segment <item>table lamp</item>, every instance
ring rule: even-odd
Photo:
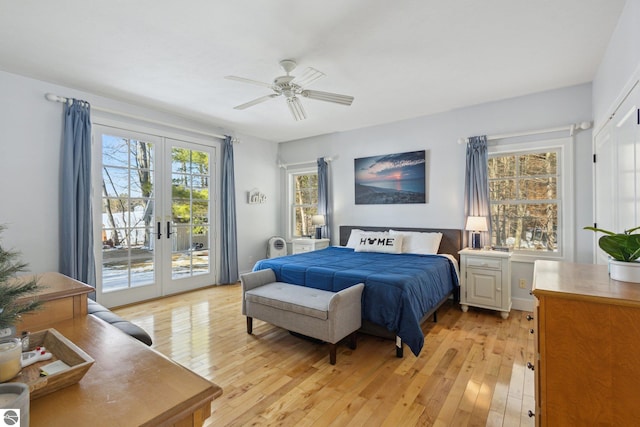
[[[467,231],[471,231],[471,249],[481,249],[480,238],[480,232],[488,231],[487,222],[486,217],[480,216],[469,216],[467,219],[465,228]]]
[[[322,232],[322,228],[325,224],[325,219],[324,215],[313,215],[311,220],[312,224],[316,227],[315,239],[321,239]]]

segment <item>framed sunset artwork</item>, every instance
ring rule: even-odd
[[[426,203],[426,150],[416,151],[354,159],[355,191],[355,204],[403,204]]]

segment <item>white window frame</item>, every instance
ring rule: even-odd
[[[295,236],[295,215],[294,211],[295,201],[295,182],[294,177],[300,175],[318,174],[317,167],[308,166],[294,169],[287,169],[287,184],[286,195],[287,193],[286,208],[287,216],[286,239],[290,241],[296,238],[300,238],[300,236]]]
[[[488,146],[488,153],[489,157],[501,155],[541,152],[548,150],[557,151],[560,157],[558,164],[559,169],[559,184],[557,188],[558,212],[558,227],[557,232],[559,244],[557,252],[514,250],[512,261],[533,262],[538,259],[559,260],[572,262],[575,258],[575,223],[574,208],[575,204],[574,185],[574,171],[573,138],[562,138],[515,143],[503,142],[490,142]]]

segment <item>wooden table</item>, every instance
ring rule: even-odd
[[[39,310],[21,315],[22,319],[16,326],[18,333],[25,330],[34,331],[46,328],[50,323],[83,316],[87,315],[87,294],[96,291],[93,287],[64,275],[56,272],[50,272],[37,275],[39,285],[43,288],[37,294],[37,299],[43,302],[43,306]],[[23,276],[16,279],[18,281],[30,280],[35,276]]]
[[[30,422],[31,427],[80,426],[201,426],[211,411],[211,401],[223,393],[220,387],[178,364],[103,321],[90,315],[86,315],[46,325],[54,328],[95,359],[95,363],[78,383],[31,401]]]

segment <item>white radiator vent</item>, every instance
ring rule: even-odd
[[[268,240],[267,257],[269,258],[273,258],[287,255],[287,250],[286,243],[284,239],[280,237],[273,237]]]

